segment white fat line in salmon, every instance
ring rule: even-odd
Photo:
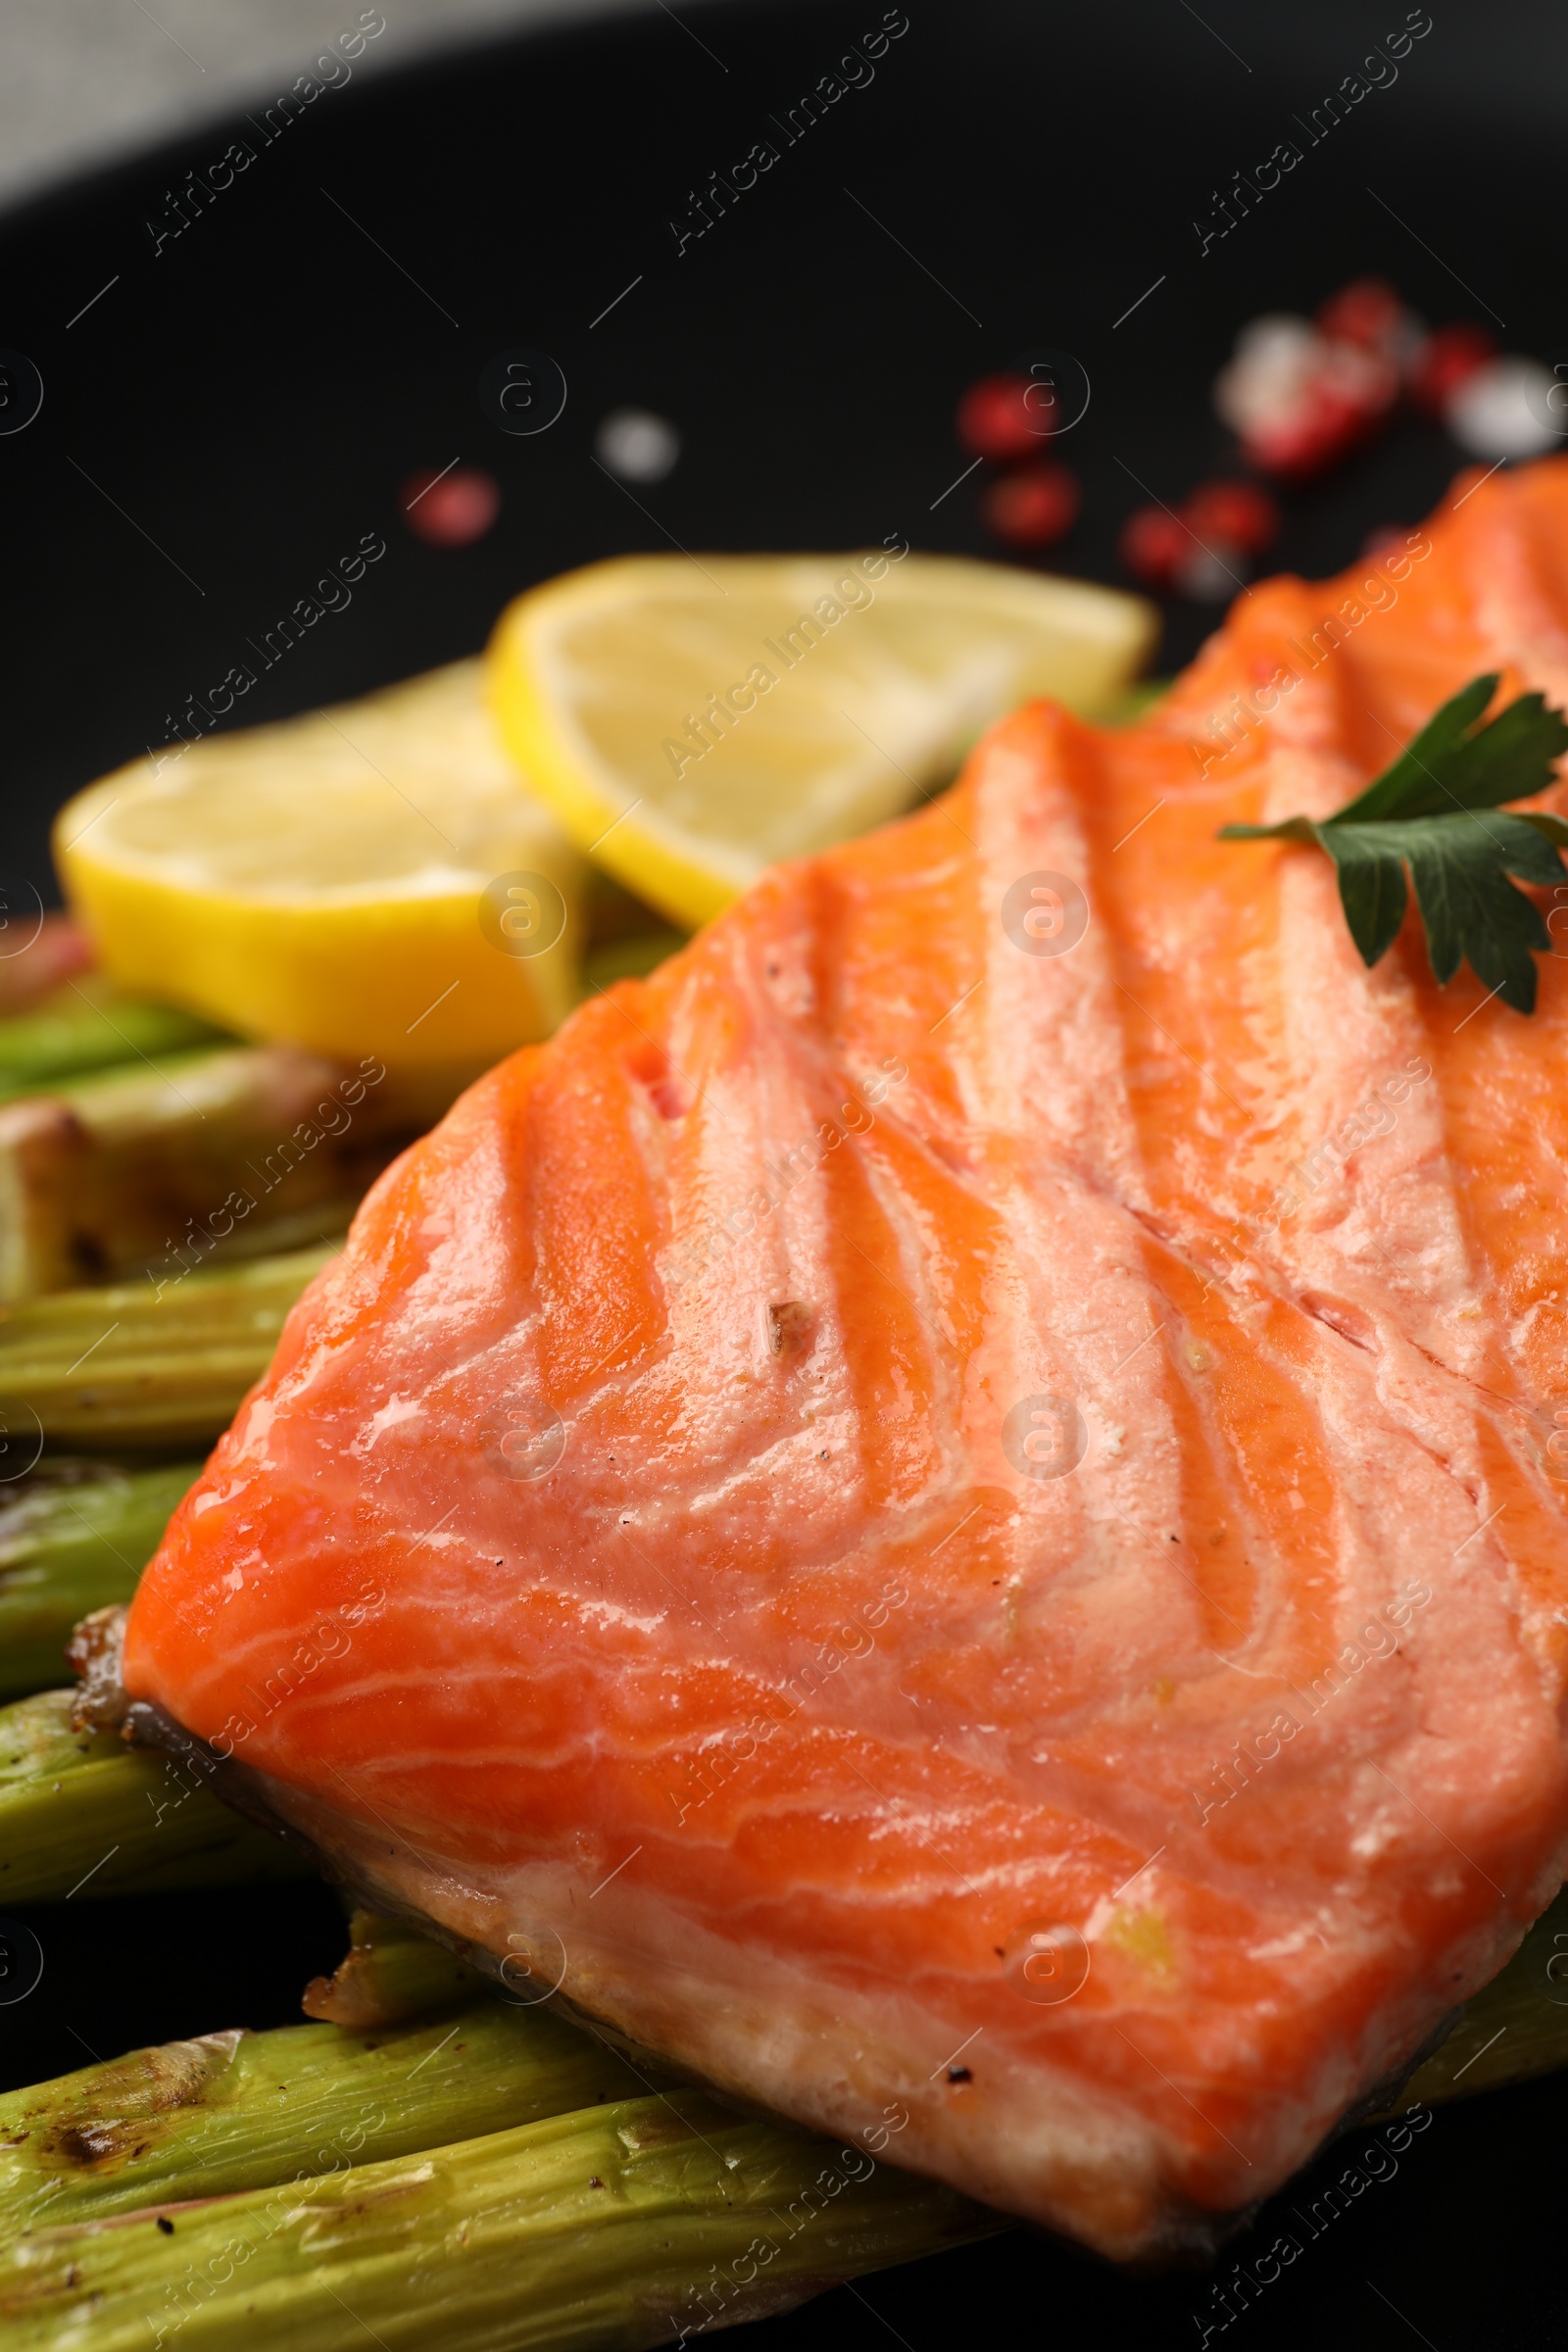
[[[298,2211],[297,2205],[286,2201],[286,2187],[281,2185],[264,2210],[237,2217],[234,2235],[199,2269],[187,2262],[183,2278],[166,2283],[164,2306],[142,2311],[152,2335],[152,2352],[177,2333],[186,2322],[216,2296]],[[383,2106],[366,2106],[357,2123],[345,2127],[318,2152],[321,2160],[318,2170],[299,2169],[293,2178],[296,2184],[324,2179],[368,2160],[361,2154],[368,2140],[386,2128],[388,2118]]]
[[[793,669],[849,612],[868,609],[876,600],[869,582],[883,578],[891,563],[900,562],[910,550],[906,537],[897,532],[884,536],[885,555],[871,553],[858,558],[858,573],[848,567],[791,627],[781,632],[782,644],[771,637],[760,640],[760,649],[778,661],[782,669],[777,672],[764,662],[754,662],[745,678],[721,692],[708,692],[702,711],[684,715],[685,740],[666,735],[660,746],[677,778],[718,745],[778,682],[782,670]]]
[[[853,1084],[851,1098],[838,1106],[843,1133],[832,1119],[819,1122],[813,1132],[763,1164],[775,1192],[760,1184],[722,1216],[714,1214],[682,1245],[682,1259],[663,1271],[669,1289],[678,1289],[771,1214],[786,1197],[850,1136],[865,1135],[875,1123],[874,1112],[892,1090],[907,1080],[908,1068],[898,1055],[885,1056],[879,1073]]]
[[[280,94],[264,113],[265,130],[248,114],[245,118],[267,148],[325,91],[345,85],[352,77],[350,59],[359,59],[368,43],[386,31],[386,21],[378,9],[362,10],[357,25],[314,60],[314,72],[298,74],[291,90]],[[218,163],[209,165],[204,175],[189,168],[178,193],[166,189],[163,224],[144,220],[155,260],[162,258],[165,245],[178,239],[257,159],[257,153],[242,139],[231,140]]]
[[[826,2166],[776,2220],[774,2230],[755,2235],[744,2253],[722,2268],[710,2264],[707,2280],[686,2288],[687,2307],[703,2316],[683,2322],[675,2343],[682,2345],[713,2325],[726,2326],[742,2313],[727,2314],[726,2307],[746,2295],[784,2245],[788,2245],[852,2183],[858,2185],[869,2180],[877,2169],[871,2157],[859,2150],[844,2147],[838,2152],[843,2175]]]
[[[1230,2278],[1213,2282],[1206,2307],[1191,2314],[1200,2349],[1225,2330],[1306,2250],[1304,2246],[1322,2235],[1329,2226],[1374,2183],[1389,2184],[1398,2173],[1397,2157],[1410,2149],[1414,2135],[1427,2131],[1433,2120],[1432,2108],[1419,2104],[1383,2128],[1379,2138],[1367,2142],[1358,2162],[1351,2160],[1307,2207],[1306,2216],[1295,2207],[1289,2210],[1303,2231],[1301,2240],[1285,2230],[1277,2234],[1268,2250],[1246,2263],[1233,2264]]]
[[[1414,41],[1424,38],[1433,28],[1433,18],[1423,10],[1411,10],[1399,31],[1385,36],[1382,47],[1362,59],[1363,72],[1345,75],[1337,88],[1310,110],[1311,128],[1298,114],[1292,118],[1306,134],[1309,146],[1316,146],[1375,89],[1391,88],[1398,76],[1396,61],[1409,57]],[[1191,221],[1201,259],[1212,243],[1227,236],[1261,199],[1280,185],[1283,174],[1304,160],[1302,150],[1290,139],[1278,143],[1261,165],[1254,165],[1250,178],[1239,170],[1232,172],[1231,184],[1222,195],[1217,188],[1210,195],[1215,211],[1207,222]]]
[[[178,1264],[180,1271],[159,1279],[157,1269],[147,1268],[147,1278],[153,1287],[155,1301],[201,1265],[206,1255],[233,1233],[235,1226],[288,1176],[321,1141],[346,1135],[352,1125],[352,1111],[362,1102],[368,1088],[378,1085],[386,1076],[386,1066],[373,1056],[365,1056],[359,1066],[364,1075],[347,1077],[318,1104],[314,1116],[301,1121],[262,1158],[261,1171],[249,1160],[246,1164],[261,1190],[258,1196],[238,1187],[202,1221],[193,1214],[186,1217],[186,1232],[177,1242],[167,1236],[164,1265]]]
[[[1415,1056],[1370,1091],[1362,1102],[1329,1135],[1290,1164],[1285,1172],[1301,1190],[1294,1191],[1289,1184],[1278,1187],[1262,1218],[1244,1217],[1220,1246],[1238,1252],[1224,1275],[1208,1287],[1225,1287],[1247,1262],[1248,1245],[1271,1241],[1284,1221],[1294,1216],[1330,1176],[1342,1173],[1355,1152],[1368,1143],[1393,1132],[1397,1123],[1397,1110],[1409,1098],[1413,1090],[1430,1082],[1434,1068],[1424,1057]]]
[[[261,1693],[246,1684],[257,1712],[254,1717],[235,1711],[220,1730],[207,1744],[215,1757],[226,1762],[254,1732],[301,1690],[323,1663],[345,1656],[352,1645],[352,1636],[386,1604],[386,1589],[368,1580],[353,1598],[327,1611],[296,1643],[290,1656],[279,1661],[265,1679]],[[244,1571],[236,1566],[225,1581],[231,1592],[243,1589]]]
[[[1263,1730],[1248,1733],[1233,1743],[1231,1756],[1210,1768],[1209,1785],[1224,1791],[1204,1797],[1196,1789],[1189,1789],[1200,1828],[1237,1796],[1283,1751],[1283,1746],[1375,1659],[1387,1658],[1399,1648],[1397,1634],[1407,1628],[1415,1611],[1427,1607],[1433,1596],[1432,1589],[1419,1580],[1408,1579],[1381,1611],[1384,1622],[1364,1626],[1359,1637],[1365,1652],[1348,1641],[1306,1686],[1310,1696],[1295,1686],[1289,1686],[1290,1695],[1301,1711],[1298,1715],[1289,1703],[1282,1706]]]
[[[1431,539],[1420,529],[1407,533],[1402,550],[1389,555],[1363,580],[1359,593],[1347,593],[1334,613],[1329,615],[1309,635],[1305,646],[1296,639],[1287,640],[1293,652],[1300,657],[1302,668],[1287,662],[1277,665],[1270,677],[1247,693],[1236,693],[1222,711],[1210,714],[1208,734],[1218,748],[1203,749],[1196,740],[1189,745],[1201,777],[1229,757],[1304,678],[1348,642],[1351,633],[1373,613],[1392,611],[1398,601],[1396,582],[1404,582],[1415,563],[1423,562],[1433,551]]]
[[[886,1584],[877,1597],[849,1612],[848,1626],[837,1627],[834,1637],[818,1644],[814,1658],[769,1694],[769,1705],[783,1708],[781,1715],[760,1710],[744,1724],[726,1731],[715,1743],[687,1761],[685,1791],[669,1790],[679,1827],[691,1812],[699,1809],[756,1754],[760,1744],[803,1710],[850,1659],[863,1657],[876,1646],[874,1636],[887,1622],[890,1612],[904,1606],[909,1597],[907,1589],[896,1581]]]

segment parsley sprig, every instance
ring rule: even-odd
[[[1549,886],[1565,880],[1559,850],[1568,843],[1568,821],[1547,812],[1497,812],[1502,804],[1536,796],[1554,782],[1553,762],[1568,747],[1568,721],[1536,691],[1517,698],[1487,724],[1479,724],[1500,682],[1497,673],[1477,677],[1443,706],[1393,763],[1348,805],[1321,823],[1298,815],[1270,826],[1227,824],[1217,838],[1228,840],[1285,839],[1318,846],[1334,859],[1347,922],[1366,966],[1374,965],[1397,937],[1407,904],[1406,868],[1413,884],[1434,976],[1445,986],[1465,959],[1486,987],[1523,1014],[1536,1008],[1537,974],[1533,956],[1553,945],[1536,904],[1506,878]]]

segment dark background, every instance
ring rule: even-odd
[[[1076,353],[1094,384],[1089,415],[1060,450],[1084,481],[1084,514],[1051,566],[1114,581],[1119,523],[1151,493],[1172,505],[1230,456],[1208,390],[1240,325],[1262,310],[1308,310],[1353,273],[1388,274],[1434,323],[1474,318],[1527,354],[1566,348],[1560,160],[1568,20],[1543,7],[1446,8],[1398,70],[1202,259],[1191,225],[1237,168],[1249,172],[1406,16],[1402,5],[1246,9],[1236,0],[1075,8],[982,0],[908,0],[908,33],[709,234],[678,257],[667,225],[713,168],[723,172],[882,15],[881,4],[690,7],[568,27],[328,91],[156,260],[144,222],[246,127],[237,120],[0,221],[0,342],[32,358],[47,387],[37,422],[0,443],[0,754],[7,865],[51,898],[46,824],[66,794],[145,748],[368,530],[389,553],[237,709],[248,722],[351,694],[478,648],[506,598],[557,570],[625,549],[847,546],[902,531],[923,548],[992,555],[972,481],[933,503],[965,466],[951,420],[963,385],[1038,343]],[[1268,2346],[1568,2344],[1558,2258],[1568,2083],[1549,2081],[1448,2110],[1227,2335]],[[19,2083],[172,2034],[290,2019],[304,1979],[342,1953],[333,1898],[312,1889],[74,1905],[27,1915],[47,1955],[40,1990],[0,2017],[0,2079]],[[1199,2343],[1200,2277],[1140,2282],[1023,2231],[839,2293],[754,2335],[782,2346],[1013,2340]],[[1320,487],[1293,496],[1272,566],[1328,571],[1351,560],[1374,525],[1419,519],[1463,461],[1441,430],[1406,421]],[[495,531],[464,551],[427,548],[400,520],[398,485],[456,457],[493,471],[506,500]],[[479,410],[476,378],[493,354],[521,344],[555,355],[570,386],[561,422],[534,440],[505,437]],[[621,404],[670,416],[684,438],[675,473],[628,494],[591,462],[595,426]],[[1219,612],[1170,606],[1161,667],[1187,661]],[[1281,2225],[1268,2215],[1232,2257],[1260,2252]]]

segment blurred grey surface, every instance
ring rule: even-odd
[[[107,165],[293,81],[318,50],[361,24],[364,0],[5,0],[0,9],[0,206],[11,205],[81,171]],[[421,52],[550,20],[578,21],[634,4],[634,0],[375,0],[364,22],[384,18],[385,31],[367,41],[351,72],[377,74]]]
[[[358,25],[366,0],[0,0],[0,208],[99,165],[107,165],[291,84],[317,52]],[[1238,93],[1253,74],[1338,80],[1368,32],[1363,0],[1320,0],[1311,11],[1218,0],[1200,15],[1184,0],[1158,0],[1128,12],[1127,34],[1141,49],[1167,48],[1175,70],[1204,56],[1217,87],[1233,76]],[[1480,108],[1507,107],[1523,122],[1558,121],[1568,83],[1568,13],[1557,0],[1488,0],[1487,8],[1442,16],[1441,36],[1421,58],[1420,80],[1429,103],[1466,118]],[[698,40],[706,0],[373,0],[387,29],[366,45],[351,71],[373,75],[426,52],[533,24],[578,21],[657,5]],[[1064,0],[1020,0],[1020,13],[1061,11]],[[962,0],[925,0],[938,14],[962,17]]]

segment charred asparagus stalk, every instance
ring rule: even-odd
[[[130,1597],[141,1569],[154,1551],[174,1505],[198,1474],[198,1463],[126,1470],[90,1460],[45,1459],[32,1474],[0,1491],[0,1702],[61,1684],[65,1644],[75,1623],[92,1610]]]
[[[153,2352],[178,2330],[181,2352],[285,2341],[322,2352],[360,2352],[368,2333],[391,2347],[438,2346],[441,2352],[645,2346],[772,2309],[839,2280],[1001,2229],[1002,2219],[943,2188],[882,2166],[862,2151],[741,2116],[689,2088],[568,2114],[332,2177],[99,2223],[41,2229],[12,2241],[0,2259],[0,2315],[15,2352],[64,2346],[87,2328],[94,2352]]]
[[[391,1085],[378,1061],[355,1071],[291,1047],[231,1047],[153,1063],[145,1058],[0,1105],[0,1298],[14,1301],[85,1283],[145,1277],[156,1297],[176,1289],[196,1270],[238,1257],[301,1247],[345,1230],[358,1199],[408,1133],[406,1090]]]
[[[34,1426],[51,1442],[105,1446],[186,1445],[212,1442],[227,1424],[246,1392],[268,1367],[287,1310],[333,1251],[320,1246],[225,1269],[195,1273],[160,1298],[148,1283],[68,1291],[0,1310],[0,1423],[15,1446]]]
[[[283,2183],[402,2156],[608,2101],[639,2097],[669,2079],[633,2069],[599,2041],[539,2008],[514,2007],[470,1990],[465,2002],[392,2031],[353,2032],[319,2022],[264,2033],[226,2032],[130,2053],[43,2085],[0,2096],[0,2235]]]
[[[422,1933],[403,1922],[357,1908],[351,1920],[351,1950],[331,1978],[316,1978],[307,1987],[301,2004],[307,2017],[359,2031],[377,2031],[474,1998],[490,1989],[487,1978]]]
[[[862,2154],[766,2125],[745,2125],[697,2093],[639,2098],[664,2082],[545,2012],[475,1995],[471,1973],[396,1923],[356,1915],[350,1960],[308,1997],[318,2012],[442,2003],[438,2017],[388,2031],[318,2025],[255,2035],[231,2033],[148,2050],[0,2100],[0,2230],[32,2242],[25,2266],[0,2276],[0,2308],[36,2347],[64,2341],[74,2287],[94,2295],[94,2344],[129,2342],[136,2303],[155,2303],[154,2334],[192,2323],[220,2340],[239,2312],[235,2274],[248,2265],[243,2314],[298,2328],[315,2347],[348,2345],[333,2307],[345,2302],[375,2330],[394,2324],[399,2274],[460,2255],[439,2302],[442,2352],[491,2352],[507,2262],[527,2255],[545,2294],[507,2333],[507,2344],[655,2342],[655,2324],[694,2331],[745,2314],[756,2290],[898,2261],[1002,2225],[944,2191],[882,2173]],[[1500,1978],[1472,2004],[1451,2044],[1411,2082],[1400,2104],[1464,2095],[1503,2035],[1514,2043],[1505,2071],[1493,2064],[1482,2082],[1515,2079],[1568,2059],[1568,2019],[1551,1973],[1568,1902],[1558,1902]],[[326,2257],[332,2277],[301,2303],[286,2290],[292,2267]],[[411,2303],[402,2340],[419,2343],[429,2328]],[[82,2228],[116,2214],[137,2218],[117,2234]],[[609,2099],[626,2102],[597,2116],[565,2111]],[[544,2117],[561,2118],[554,2132],[518,2130]],[[424,2150],[439,2155],[417,2168],[396,2161]]]
[[[8,1905],[234,1884],[305,1875],[309,1867],[285,1842],[246,1823],[221,1804],[188,1767],[175,1758],[131,1750],[111,1734],[76,1733],[71,1728],[72,1691],[55,1690],[0,1709],[0,1901]]]

